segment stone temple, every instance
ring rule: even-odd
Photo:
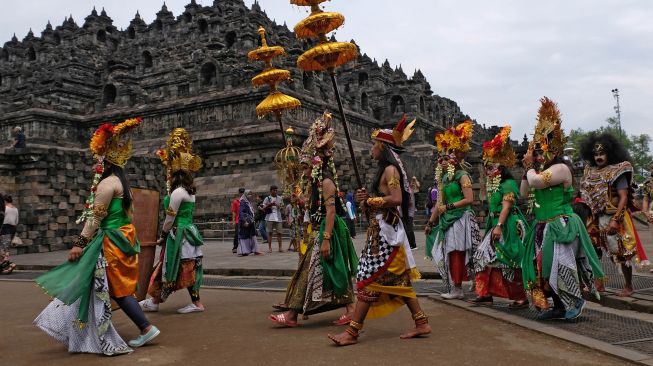
[[[25,130],[28,146],[24,149],[5,149],[0,156],[0,192],[13,195],[21,211],[19,233],[29,251],[62,249],[81,228],[73,222],[81,211],[89,188],[91,157],[87,147],[89,138],[95,128],[104,121],[118,122],[128,117],[141,116],[145,121],[135,136],[135,156],[126,168],[133,187],[164,191],[164,173],[153,151],[162,146],[168,133],[177,126],[189,129],[204,165],[196,180],[199,189],[197,217],[198,221],[210,221],[228,215],[230,200],[241,186],[263,193],[277,178],[271,161],[283,144],[277,121],[256,118],[255,107],[267,94],[267,89],[254,90],[249,80],[261,70],[261,63],[248,63],[246,54],[260,44],[257,30],[261,25],[268,31],[268,43],[285,47],[288,55],[275,63],[293,73],[292,83],[282,84],[282,91],[301,100],[302,108],[284,115],[284,124],[296,129],[295,145],[300,145],[310,123],[326,109],[338,112],[329,76],[321,73],[303,73],[295,65],[297,57],[312,45],[310,41],[298,40],[286,25],[278,25],[255,3],[250,9],[240,0],[215,0],[211,6],[200,6],[193,0],[176,17],[164,4],[152,23],[147,24],[138,13],[124,30],[118,29],[106,12],[93,10],[80,25],[71,16],[55,27],[48,23],[38,38],[31,30],[21,42],[15,36],[0,49],[0,135],[9,141],[11,128],[19,125]],[[408,77],[401,67],[392,68],[387,60],[380,64],[361,50],[358,60],[338,70],[338,78],[360,170],[364,180],[369,184],[374,173],[369,156],[371,129],[393,126],[403,113],[418,120],[405,160],[410,175],[416,175],[427,187],[433,178],[433,134],[463,116],[456,102],[435,94],[420,70]],[[335,117],[338,139],[337,164],[343,189],[354,189],[355,184],[340,120]]]

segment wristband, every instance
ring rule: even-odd
[[[87,245],[89,243],[90,239],[80,235],[79,235],[75,237],[73,241],[73,246],[78,247],[82,249],[84,249]]]

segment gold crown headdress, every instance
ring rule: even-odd
[[[375,140],[387,143],[397,149],[403,149],[403,143],[408,140],[414,131],[413,127],[417,121],[415,119],[409,123],[406,122],[406,117],[404,114],[401,119],[393,129],[394,130],[386,129],[375,129],[372,133],[371,137]]]
[[[166,144],[166,149],[159,149],[157,153],[168,173],[167,184],[169,185],[173,173],[180,171],[191,173],[198,172],[202,165],[202,161],[200,157],[193,153],[192,140],[188,132],[183,128],[175,128],[170,134]]]
[[[332,147],[328,144],[334,140],[335,136],[335,131],[331,126],[332,115],[326,111],[325,111],[322,116],[315,120],[309,130],[308,136],[302,146],[300,162],[303,163],[310,163],[315,156],[324,157],[332,156]]]
[[[435,140],[438,152],[442,154],[447,154],[455,152],[468,152],[471,148],[470,143],[474,126],[472,120],[467,120],[436,135]]]
[[[565,142],[565,138],[564,133],[561,127],[561,115],[556,103],[547,97],[543,97],[540,101],[541,105],[538,112],[537,121],[533,138],[529,145],[528,152],[530,154],[536,150],[542,150],[547,161],[563,154]]]
[[[501,131],[491,140],[483,143],[483,161],[486,163],[495,164],[499,164],[509,168],[513,167],[516,161],[516,155],[510,143],[509,137],[511,130],[511,126],[507,125],[501,129]]]
[[[131,157],[132,153],[132,144],[131,137],[129,133],[142,123],[142,118],[138,117],[136,118],[128,119],[123,122],[116,125],[109,123],[102,124],[93,134],[90,141],[89,147],[96,162],[93,167],[94,175],[91,187],[91,192],[85,203],[85,209],[76,221],[78,224],[94,216],[93,212],[95,196],[97,188],[105,168],[104,162],[106,161],[118,167],[123,168]]]

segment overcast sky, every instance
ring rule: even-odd
[[[417,67],[423,71],[436,94],[453,99],[459,104],[463,112],[488,125],[510,123],[513,127],[513,138],[519,139],[525,133],[531,133],[540,98],[545,95],[558,102],[563,115],[565,129],[577,128],[592,129],[604,124],[605,119],[614,115],[615,102],[611,90],[618,87],[621,95],[622,127],[630,134],[653,134],[653,120],[650,115],[653,104],[653,0],[552,0],[546,1],[488,0],[332,0],[323,4],[326,10],[342,12],[346,17],[346,23],[335,35],[341,40],[355,39],[362,51],[381,62],[387,58],[393,66],[401,64],[409,77]],[[162,1],[104,0],[22,0],[18,1],[0,0],[0,44],[8,41],[14,32],[21,41],[31,27],[38,37],[49,19],[56,27],[71,13],[80,26],[94,5],[100,10],[104,6],[117,28],[126,28],[138,8],[145,21],[151,22],[162,5]],[[281,24],[285,21],[291,29],[297,21],[307,15],[305,8],[294,7],[285,0],[258,0],[269,16]],[[177,17],[190,0],[167,0],[167,6]],[[212,5],[212,0],[197,0],[204,5]],[[245,0],[248,6],[255,0]]]

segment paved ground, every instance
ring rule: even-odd
[[[518,364],[539,365],[625,365],[630,363],[577,345],[457,308],[423,299],[422,304],[436,333],[429,338],[413,340],[401,340],[397,337],[411,322],[408,311],[400,311],[386,318],[367,322],[360,345],[340,349],[332,346],[325,334],[343,329],[331,326],[330,321],[337,316],[335,312],[313,316],[298,329],[275,329],[266,318],[271,304],[279,299],[280,293],[218,290],[205,289],[201,294],[208,310],[201,314],[177,315],[175,309],[184,305],[187,299],[185,294],[174,294],[158,313],[150,315],[150,320],[162,329],[162,334],[153,345],[136,350],[133,354],[111,358],[85,354],[69,355],[64,347],[31,325],[33,319],[47,303],[48,299],[32,282],[0,281],[2,328],[0,335],[0,354],[3,365],[71,365],[92,363],[98,365],[204,365],[225,364],[248,365],[335,365],[339,363],[350,365],[424,365],[429,364],[452,365],[493,365]],[[136,330],[122,312],[115,312],[114,322],[119,332],[128,339],[136,335]]]

